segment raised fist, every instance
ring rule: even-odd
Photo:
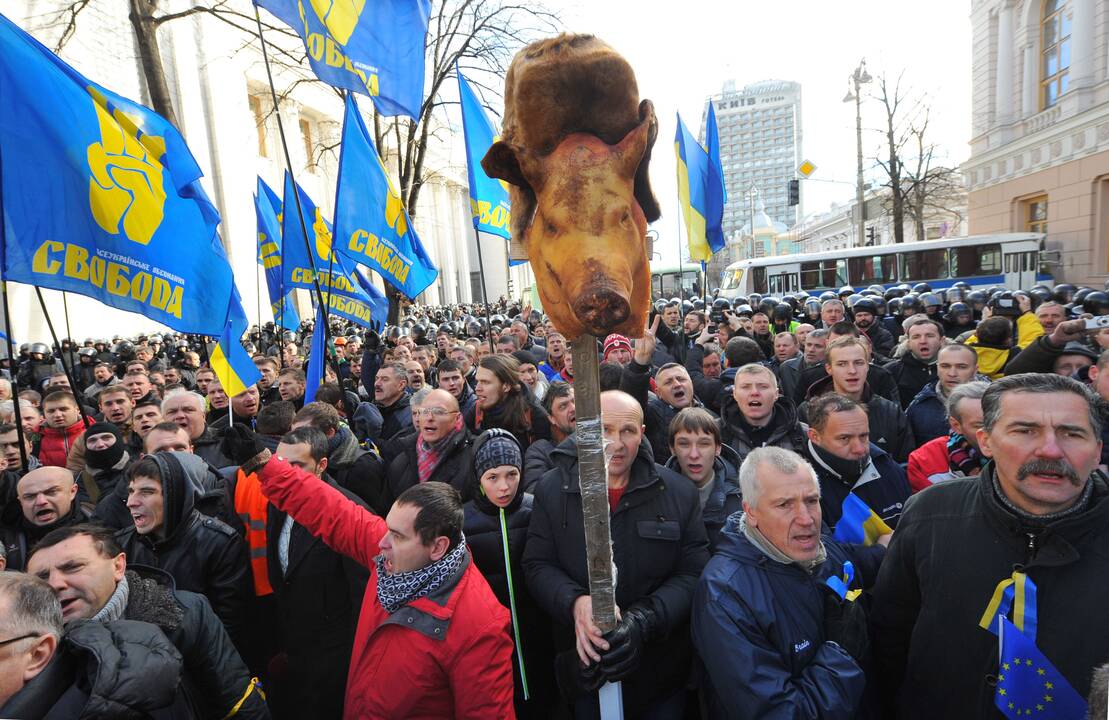
[[[345,45],[356,28],[366,0],[311,0],[311,5],[333,39],[339,43]]]

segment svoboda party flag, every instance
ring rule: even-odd
[[[479,231],[497,235],[510,241],[510,202],[506,182],[488,177],[481,165],[481,160],[497,138],[497,133],[469,82],[463,75],[456,65],[467,162],[470,203],[474,226]]]
[[[0,199],[2,209],[3,275],[6,280],[86,295],[116,308],[137,313],[181,332],[219,335],[224,331],[233,297],[233,274],[216,231],[220,216],[199,184],[202,173],[178,131],[158,114],[91,82],[6,18],[0,15]]]
[[[410,299],[414,299],[437,279],[438,271],[421,243],[399,196],[392,184],[361,118],[353,97],[347,95],[335,204],[335,251],[353,261],[367,266],[381,275],[384,280]]]
[[[256,5],[269,11],[299,34],[304,42],[311,67],[319,79],[333,86],[370,96],[379,112],[386,116],[405,115],[417,120],[423,102],[425,41],[430,13],[430,0],[255,0]]]
[[[282,203],[273,190],[259,177],[257,181],[257,190],[255,200],[258,246],[258,261],[264,268],[271,309],[276,324],[284,328],[295,331],[300,325],[300,319],[293,300],[293,290],[285,290],[282,278],[282,250],[281,227]]]

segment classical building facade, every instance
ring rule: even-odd
[[[1109,277],[1109,3],[1105,0],[973,0],[971,16],[974,41],[972,55],[973,91],[971,156],[964,166],[969,192],[969,233],[1032,231],[1046,233],[1044,268],[1059,280],[1100,285]]]

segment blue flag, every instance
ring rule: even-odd
[[[1085,718],[1087,714],[1087,704],[1068,681],[1038,648],[1033,637],[1021,631],[1005,617],[999,617],[1000,659],[995,696],[995,705],[1007,718],[1035,717],[1047,720],[1069,720]]]
[[[675,145],[677,164],[679,203],[687,233],[687,237],[690,259],[696,262],[711,260],[712,250],[707,237],[707,231],[709,226],[708,209],[709,159],[706,151],[696,140],[686,127],[679,114],[677,118],[677,127]]]
[[[380,274],[384,280],[410,299],[414,299],[436,280],[438,271],[422,245],[368,133],[352,96],[347,96],[336,192],[335,251],[355,262],[364,264]]]
[[[841,542],[868,545],[873,545],[879,537],[893,532],[891,528],[861,499],[853,493],[848,493],[842,505],[842,514],[834,529],[834,539]]]
[[[326,353],[325,334],[326,322],[321,308],[318,304],[306,372],[306,383],[304,397],[304,403],[306,404],[314,401],[319,386],[324,382],[326,364]]]
[[[483,157],[496,140],[498,134],[488,118],[480,101],[467,80],[456,65],[465,142],[471,212],[475,228],[480,232],[487,232],[510,240],[510,203],[507,185],[504,181],[490,178],[480,164]]]
[[[258,250],[258,261],[264,268],[272,314],[277,325],[286,329],[295,330],[300,326],[300,320],[293,301],[292,290],[282,294],[283,285],[281,270],[281,260],[280,201],[270,187],[259,176],[257,193],[255,199],[257,222]]]
[[[724,208],[727,201],[726,187],[720,154],[719,136],[715,113],[714,105],[710,100],[706,126],[706,147],[708,163],[708,171],[706,183],[705,204],[706,240],[713,254],[725,248],[725,239],[722,225]]]
[[[152,111],[89,81],[7,19],[0,15],[0,159],[3,250],[2,273],[7,280],[89,296],[115,308],[137,313],[181,332],[217,335],[224,331],[233,289],[233,273],[216,231],[220,216],[200,186],[201,171],[176,128]]]
[[[304,42],[311,67],[319,79],[333,86],[370,96],[379,112],[385,116],[405,115],[418,120],[423,100],[425,56],[425,41],[430,13],[430,0],[255,0],[255,4],[269,11],[299,34]]]
[[[308,234],[308,246],[313,250],[311,259],[305,246],[305,238],[294,198],[294,184],[290,175],[286,172],[284,192],[284,212],[282,216],[282,252],[285,286],[314,290],[314,277],[318,278],[328,311],[367,327],[373,327],[374,323],[383,325],[387,317],[387,302],[382,310],[382,303],[371,296],[348,266],[353,265],[341,255],[331,252],[332,227],[302,188],[296,187]]]
[[[233,290],[233,294],[223,332],[219,341],[209,357],[210,365],[228,396],[233,397],[243,392],[250,386],[261,380],[261,374],[242,344],[241,339],[247,328],[248,323],[237,290]]]

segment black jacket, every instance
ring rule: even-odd
[[[127,605],[124,611],[124,619],[153,623],[160,628],[182,655],[185,672],[182,686],[199,718],[220,718],[228,716],[238,703],[239,708],[233,717],[251,720],[263,720],[270,717],[268,708],[257,687],[252,686],[250,673],[208,601],[200,594],[176,589],[172,577],[167,573],[156,568],[129,564],[126,574],[129,588]]]
[[[1109,639],[1109,619],[1104,610],[1109,588],[1105,549],[1109,546],[1109,487],[1103,474],[1096,470],[1089,481],[1095,483],[1087,509],[1039,528],[1021,519],[1003,505],[993,487],[995,468],[991,461],[977,477],[947,481],[915,494],[909,501],[879,573],[871,612],[875,661],[885,698],[895,706],[897,718],[974,718],[999,717],[993,703],[997,693],[992,679],[998,675],[998,637],[979,627],[979,621],[999,582],[1021,568],[1037,586],[1037,646],[1083,698],[1089,694],[1092,670],[1105,662]]]
[[[189,474],[189,478],[194,481],[195,496],[194,505],[199,512],[210,517],[219,519],[245,536],[245,529],[233,506],[233,492],[223,474],[228,472],[228,468],[218,471],[209,465],[204,474]],[[101,496],[91,516],[96,522],[121,531],[132,526],[134,522],[126,505],[128,494],[128,483],[121,477],[110,494]],[[234,478],[234,466],[231,466],[230,478]]]
[[[805,426],[800,422],[797,410],[787,398],[779,397],[776,401],[770,423],[774,428],[763,446],[773,446],[792,450],[799,453],[803,452],[807,438]],[[748,454],[757,447],[740,421],[741,412],[733,396],[729,394],[726,397],[721,419],[721,441],[735,452],[738,458],[738,464],[742,464]]]
[[[0,708],[0,717],[42,720],[75,720],[79,718],[144,718],[197,717],[178,692],[182,671],[182,656],[157,626],[144,622],[121,620],[105,623],[83,620],[69,625],[50,663]]]
[[[695,396],[707,409],[718,416],[734,382],[734,368],[728,368],[733,371],[730,375],[725,371],[720,378],[708,378],[703,375],[704,346],[695,343],[689,350],[686,357],[685,366],[690,375],[693,384]]]
[[[360,447],[357,439],[350,429],[341,425],[329,441],[327,474],[341,487],[351,492],[365,502],[372,511],[383,517],[388,513],[390,499],[382,462],[377,455]]]
[[[870,441],[892,456],[899,463],[906,463],[909,453],[917,447],[906,415],[898,404],[873,393],[868,381],[864,386],[861,402],[867,406]],[[828,376],[810,388],[810,399],[833,390],[833,380]],[[798,408],[802,421],[807,421],[807,401]]]
[[[646,428],[646,435],[654,452],[655,463],[664,464],[670,456],[668,434],[670,423],[680,410],[667,403],[660,398],[649,399],[649,390],[651,375],[651,367],[639,364],[633,359],[623,369],[620,389],[629,394],[638,401],[644,412],[644,424]],[[691,404],[696,404],[696,398],[690,398]]]
[[[888,370],[872,361],[868,368],[867,381],[874,393],[895,403],[901,403],[901,398],[896,381]],[[792,400],[799,405],[808,397],[810,390],[814,384],[829,377],[824,364],[820,363],[802,371]]]
[[[207,466],[195,455],[183,453],[159,453],[152,456],[160,465],[164,501],[162,539],[137,533],[134,525],[118,532],[117,537],[130,563],[138,563],[163,569],[172,576],[177,587],[204,595],[236,644],[244,641],[247,605],[253,594],[247,543],[234,529],[217,519],[202,514],[195,508],[197,476],[207,472]]]
[[[532,443],[538,440],[551,439],[551,427],[549,418],[543,408],[526,389],[528,406],[527,412],[529,422],[526,428],[510,428],[504,416],[505,412],[503,406],[496,406],[489,410],[482,410],[476,403],[471,411],[463,413],[464,423],[475,435],[492,428],[502,428],[512,433],[522,450],[526,451]]]
[[[693,592],[699,575],[710,555],[696,489],[689,480],[653,462],[651,452],[643,443],[633,464],[630,481],[611,519],[614,563],[617,569],[616,604],[623,609],[639,602],[654,610],[662,624],[663,638],[647,645],[637,674],[623,682],[624,705],[632,717],[655,701],[668,697],[683,687],[689,674],[692,651],[688,626]],[[569,650],[574,644],[572,609],[577,598],[588,593],[584,524],[577,470],[577,450],[574,437],[563,442],[553,453],[555,465],[535,487],[535,498],[523,562],[529,590],[553,623],[556,650]]]
[[[903,356],[885,367],[894,378],[897,384],[902,409],[907,409],[913,400],[925,385],[936,382],[937,378],[937,368],[935,362],[927,364],[918,359],[907,350]]]
[[[894,336],[876,320],[872,325],[864,331],[870,341],[873,349],[876,354],[886,357],[891,356],[896,344]]]
[[[383,461],[387,466],[401,450],[400,439],[413,430],[410,396],[406,392],[390,406],[383,406],[375,401],[373,405],[377,408],[382,417],[382,423],[377,437],[370,437],[380,452]]]
[[[711,552],[715,553],[722,529],[731,515],[742,509],[742,496],[738,481],[738,470],[741,464],[738,454],[729,445],[722,445],[720,454],[714,461],[714,473],[711,492],[707,501],[702,508],[702,516]],[[676,456],[671,456],[665,467],[676,473],[682,474]]]
[[[442,457],[430,476],[429,481],[440,481],[450,483],[462,496],[464,501],[468,499],[473,485],[473,466],[472,451],[473,437],[464,426],[455,436],[444,451]],[[420,433],[412,432],[399,439],[398,444],[400,451],[390,464],[387,478],[389,502],[389,507],[403,491],[419,483],[417,444]]]
[[[221,437],[212,427],[206,426],[202,434],[196,438],[192,440],[193,452],[200,457],[209,465],[218,469],[236,464],[223,455],[220,449]]]
[[[809,458],[816,473],[821,489],[822,521],[831,533],[841,518],[843,502],[851,492],[866,504],[892,529],[896,529],[905,503],[911,493],[905,469],[888,454],[872,442],[870,446],[870,456],[868,465],[854,482],[845,481],[839,474],[824,462],[810,441],[804,454]]]
[[[21,512],[12,513],[13,517],[18,513],[18,519],[14,519],[10,524],[0,524],[0,542],[5,548],[7,560],[6,569],[10,571],[21,571],[25,569],[30,549],[45,535],[55,529],[89,522],[92,518],[90,513],[74,498],[70,512],[65,516],[46,526],[38,526],[29,522]],[[19,510],[19,505],[16,501],[16,510]]]
[[[268,575],[275,594],[282,648],[289,659],[284,674],[272,684],[270,701],[279,717],[341,718],[351,651],[358,616],[369,575],[368,569],[331,549],[301,525],[293,522],[289,536],[287,569],[283,571],[279,557],[280,537],[288,515],[270,504],[266,523]],[[325,476],[324,480],[356,504],[367,507],[355,494],[340,487]]]

